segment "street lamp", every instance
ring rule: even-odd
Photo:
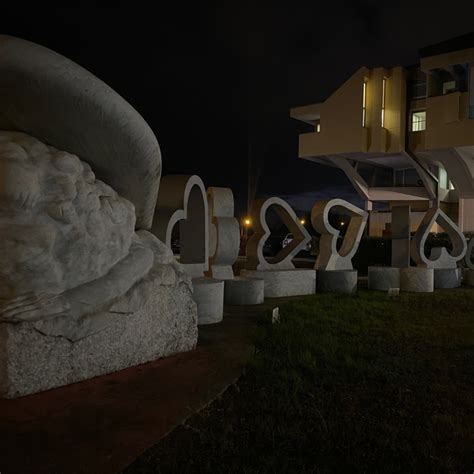
[[[303,225],[305,225],[306,222],[304,218],[302,218],[301,220],[300,218],[300,223]]]

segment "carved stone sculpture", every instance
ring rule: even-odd
[[[98,177],[109,185],[120,195],[134,204],[136,215],[136,225],[138,229],[150,229],[158,192],[161,169],[161,158],[159,146],[155,136],[138,112],[113,90],[92,74],[70,60],[42,46],[10,36],[0,35],[0,130],[25,132],[60,149],[76,155],[91,166]]]
[[[208,239],[209,223],[208,203],[204,184],[198,176],[178,175],[168,175],[162,178],[152,228],[152,232],[170,248],[173,228],[178,224],[180,229],[180,262],[188,274],[194,277],[202,277],[208,269],[209,251],[209,243]]]
[[[431,208],[426,213],[411,242],[411,257],[419,267],[446,269],[451,268],[456,269],[458,261],[462,260],[466,254],[467,246],[466,239],[455,223],[439,208]],[[434,222],[438,222],[448,235],[451,240],[454,249],[450,252],[444,247],[433,247],[429,257],[426,256],[424,246]]]
[[[240,232],[238,220],[234,216],[234,198],[231,188],[209,187],[207,191],[208,204],[209,208],[209,247],[210,251],[209,268],[209,275],[215,278],[227,280],[234,278],[232,266],[237,259],[240,245]]]
[[[250,238],[247,244],[246,250],[247,256],[247,269],[252,270],[289,270],[295,268],[292,262],[293,259],[299,251],[303,250],[311,238],[308,232],[299,221],[294,211],[283,199],[276,197],[257,199],[252,209],[252,219],[254,223],[254,233]],[[271,233],[266,220],[266,216],[267,210],[271,207],[274,209],[288,229],[294,236],[292,242],[278,252],[271,263],[266,260],[263,254],[263,249],[265,241],[267,240]]]
[[[320,245],[320,252],[315,267],[319,270],[352,270],[352,259],[357,251],[368,219],[368,213],[361,209],[342,199],[333,199],[326,201],[319,201],[312,207],[311,219],[313,227],[321,234]],[[337,249],[337,240],[341,232],[330,225],[329,220],[329,211],[336,207],[338,207],[351,214],[351,219],[348,227],[341,247],[339,251]]]

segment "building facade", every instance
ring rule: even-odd
[[[414,229],[429,207],[439,206],[458,224],[463,232],[474,232],[474,33],[426,48],[420,51],[420,64],[415,66],[371,69],[362,67],[329,97],[324,102],[291,109],[290,116],[311,125],[313,131],[299,135],[299,158],[338,167],[345,173],[371,213],[369,231],[371,235],[381,235],[390,231],[391,207],[402,204],[411,204]],[[373,211],[374,203],[386,203],[386,210]]]

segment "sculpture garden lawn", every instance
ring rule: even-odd
[[[264,472],[299,473],[371,472],[471,472],[474,457],[474,291],[470,289],[437,291],[433,294],[403,294],[392,299],[383,293],[360,291],[357,296],[319,295],[289,299],[280,305],[281,323],[272,325],[270,313],[261,317],[256,336],[256,353],[242,378],[219,399],[147,452],[128,468],[127,473],[212,472],[260,473]]]

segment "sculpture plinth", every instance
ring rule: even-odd
[[[370,266],[372,267],[368,267],[368,290],[387,291],[391,288],[400,288],[400,268],[395,267]]]
[[[330,293],[353,294],[357,292],[357,286],[358,274],[357,270],[317,270],[317,293]]]

